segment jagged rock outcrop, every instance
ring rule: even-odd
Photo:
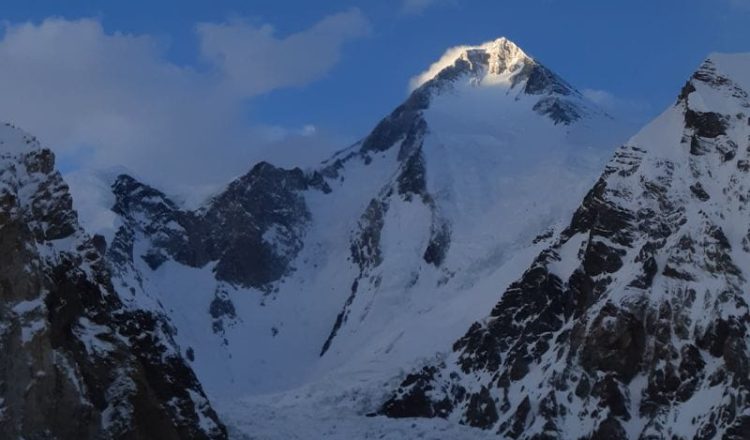
[[[408,376],[380,411],[391,417],[442,417],[496,432],[501,438],[524,439],[748,439],[750,354],[747,266],[750,182],[745,171],[750,152],[750,55],[713,55],[694,74],[673,106],[618,150],[555,244],[541,253],[523,276],[506,290],[488,318],[473,325],[454,345],[451,357]]]
[[[310,215],[301,193],[309,189],[330,193],[330,189],[318,173],[305,174],[301,169],[283,170],[267,163],[259,163],[249,172],[231,183],[205,206],[196,211],[183,210],[162,192],[127,175],[118,176],[112,186],[116,201],[112,210],[126,220],[113,241],[129,245],[136,233],[150,240],[150,248],[142,257],[153,270],[169,258],[191,267],[201,267],[213,261],[217,280],[248,287],[263,289],[289,272],[291,262],[301,249],[303,236]],[[118,265],[128,264],[128,260],[113,256]],[[118,251],[118,255],[128,255],[132,261],[131,253]]]
[[[8,125],[0,128],[0,343],[3,355],[0,359],[0,438],[54,439],[89,438],[135,439],[226,438],[226,431],[208,402],[193,372],[183,360],[173,340],[167,323],[152,313],[125,306],[113,289],[100,237],[91,238],[79,226],[67,185],[54,167],[54,156],[49,150],[41,148],[34,138]]]

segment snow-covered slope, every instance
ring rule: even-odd
[[[112,181],[116,222],[108,253],[118,275],[115,286],[123,299],[165,314],[177,330],[176,338],[210,395],[223,397],[282,391],[337,375],[341,386],[378,386],[404,369],[446,347],[444,342],[456,339],[496,301],[496,292],[515,279],[543,246],[558,236],[557,220],[569,216],[624,133],[617,124],[563,80],[504,38],[483,45],[452,50],[424,76],[406,101],[377,125],[367,137],[312,170],[283,170],[262,162],[227,186],[198,210],[185,209],[165,194],[126,175]]]
[[[750,183],[750,55],[713,55],[706,61],[684,87],[676,103],[617,151],[563,232],[503,294],[488,318],[476,322],[453,346],[454,353],[409,375],[380,411],[392,417],[439,417],[489,430],[509,439],[553,438],[632,439],[655,438],[750,439],[750,354],[747,269],[750,263]]]
[[[207,400],[197,379],[176,348],[168,325],[158,315],[123,305],[113,289],[104,256],[104,240],[87,235],[79,225],[68,188],[54,165],[54,154],[39,145],[35,138],[9,125],[0,127],[0,347],[3,354],[0,358],[0,438],[101,438],[124,439],[226,438],[226,432]]]

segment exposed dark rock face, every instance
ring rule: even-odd
[[[410,374],[406,377],[401,386],[397,391],[398,399],[393,399],[389,401],[384,405],[383,410],[392,417],[402,418],[407,417],[423,417],[427,418],[440,417],[445,417],[454,409],[449,399],[437,400],[430,399],[428,395],[433,389],[435,376],[438,372],[438,367],[428,366],[418,372]]]
[[[709,195],[702,186],[700,182],[696,182],[695,184],[690,186],[690,189],[693,194],[698,200],[702,201],[706,201],[710,199]]]
[[[726,134],[727,124],[726,120],[721,115],[714,112],[700,112],[692,110],[689,108],[685,110],[685,126],[694,130],[696,135],[705,138],[715,138],[721,135]]]
[[[246,286],[261,287],[282,277],[289,269],[289,264],[302,248],[302,236],[310,215],[301,192],[311,189],[327,192],[331,191],[316,173],[308,177],[299,169],[283,170],[266,163],[257,164],[247,175],[231,183],[224,192],[214,198],[201,218],[209,232],[202,245],[209,260],[219,259],[215,270],[218,279]]]
[[[446,222],[442,222],[438,219],[433,222],[431,229],[431,235],[429,243],[423,255],[424,261],[436,267],[440,267],[444,261],[447,254],[451,238],[450,225]]]
[[[582,117],[580,110],[575,104],[556,97],[549,97],[539,100],[532,109],[541,114],[549,117],[556,123],[560,123],[568,125]]]
[[[747,437],[750,388],[750,341],[746,273],[738,262],[747,258],[747,240],[727,232],[750,221],[744,165],[750,153],[736,147],[747,142],[745,117],[725,110],[750,107],[747,93],[708,60],[683,89],[672,112],[685,121],[674,145],[665,145],[641,134],[619,149],[556,243],[541,253],[522,277],[507,289],[487,319],[476,323],[453,345],[453,352],[446,360],[408,376],[380,411],[390,417],[450,417],[472,426],[495,430],[500,438],[527,439],[643,439],[670,438],[723,439]],[[697,111],[690,105],[700,94],[714,94],[726,98],[726,107]]]
[[[423,87],[413,92],[405,102],[394,110],[391,114],[378,123],[371,133],[363,140],[360,151],[364,153],[382,151],[389,149],[395,145],[401,140],[407,138],[416,138],[420,131],[424,131],[425,123],[421,116],[421,111],[428,108],[430,95],[429,88]]]
[[[261,162],[245,175],[234,181],[204,207],[196,211],[183,211],[165,194],[126,175],[119,176],[112,186],[117,201],[112,209],[126,220],[127,227],[118,232],[115,241],[126,244],[128,237],[137,233],[148,238],[152,246],[143,258],[152,269],[156,269],[169,258],[192,267],[201,267],[211,262],[217,262],[214,269],[217,280],[247,287],[265,289],[290,271],[290,263],[302,248],[304,230],[311,217],[301,192],[312,190],[330,192],[330,188],[319,173],[305,174],[301,169],[285,170]],[[118,262],[122,260],[123,249],[111,251]]]
[[[329,350],[334,339],[343,325],[345,324],[349,314],[349,310],[356,296],[360,279],[357,277],[351,287],[351,292],[346,301],[342,309],[338,314],[332,328],[321,349],[320,354],[321,358]]]
[[[380,246],[380,238],[382,230],[384,226],[384,217],[388,207],[387,203],[376,199],[372,199],[369,204],[360,221],[360,230],[358,236],[352,242],[351,249],[352,259],[363,271],[367,268],[379,265],[382,261],[382,256]]]
[[[235,308],[227,292],[220,285],[216,290],[214,298],[211,303],[209,309],[210,314],[213,319],[212,325],[214,333],[220,334],[224,334],[226,327],[234,324],[238,318],[236,312]]]
[[[100,237],[89,238],[79,227],[67,186],[54,168],[54,157],[50,151],[39,148],[34,141],[28,152],[2,156],[0,162],[0,345],[4,354],[0,363],[0,437],[39,439],[99,438],[134,439],[226,438],[226,432],[207,400],[198,381],[179,353],[166,323],[152,313],[125,306],[114,291],[103,253],[105,247]],[[118,252],[128,255],[127,243],[117,242]]]

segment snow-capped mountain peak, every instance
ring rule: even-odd
[[[425,71],[412,79],[411,86],[413,91],[423,88],[434,94],[445,90],[448,85],[465,80],[474,87],[489,87],[505,89],[508,94],[513,94],[518,100],[523,95],[540,95],[535,101],[539,106],[539,113],[549,115],[557,123],[562,122],[568,125],[588,112],[583,108],[590,105],[583,103],[580,93],[556,74],[528,55],[518,45],[503,37],[475,46],[459,46],[447,50],[442,57]],[[557,107],[556,112],[544,111],[553,105]],[[561,97],[567,97],[566,101],[561,101]]]
[[[504,37],[474,46],[458,46],[448,49],[441,57],[426,70],[412,79],[410,88],[415,89],[436,78],[442,73],[458,64],[467,63],[471,69],[477,70],[481,68],[484,74],[495,76],[515,72],[524,65],[534,63],[533,59],[514,43]]]
[[[750,88],[750,53],[723,53],[715,52],[708,56],[707,61],[715,65],[718,70],[742,85],[743,88]],[[703,70],[703,67],[698,70]]]
[[[678,103],[686,100],[688,110],[696,112],[719,112],[730,113],[737,105],[737,99],[747,98],[746,90],[750,90],[750,54],[731,54],[713,53],[704,61],[685,86],[680,95]]]

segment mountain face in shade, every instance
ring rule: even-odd
[[[0,438],[98,438],[131,439],[226,438],[226,432],[207,400],[197,379],[176,348],[169,323],[149,312],[130,308],[121,302],[112,286],[102,238],[89,236],[80,228],[67,186],[54,167],[54,156],[49,150],[41,148],[34,138],[6,124],[0,128],[0,342],[3,355],[0,361]]]
[[[276,168],[267,163],[260,163],[244,176],[231,183],[225,190],[199,211],[193,212],[182,210],[163,193],[126,175],[119,176],[111,187],[115,196],[113,211],[124,219],[124,224],[115,236],[115,241],[126,242],[134,229],[153,237],[153,244],[143,257],[152,269],[157,269],[168,257],[188,266],[199,267],[215,261],[216,280],[262,289],[287,274],[290,262],[302,247],[302,230],[310,215],[304,200],[298,193],[310,189],[330,192],[319,174],[306,175],[299,169],[287,171]],[[265,234],[273,234],[275,246],[271,246],[264,241]]]
[[[595,179],[614,145],[624,140],[622,127],[554,73],[505,38],[478,46],[452,49],[414,83],[415,88],[403,104],[377,124],[369,135],[315,168],[285,170],[264,162],[255,166],[197,208],[187,208],[155,188],[124,174],[111,180],[110,208],[117,215],[105,234],[116,287],[124,301],[152,311],[170,321],[177,330],[175,337],[210,396],[233,396],[291,388],[342,372],[377,372],[360,380],[377,384],[419,359],[432,355],[483,315],[495,300],[497,286],[509,283],[541,248],[560,234],[559,219],[568,217]]]
[[[675,104],[619,149],[560,235],[536,257],[522,276],[507,288],[487,317],[476,322],[453,346],[453,353],[410,374],[379,411],[391,417],[438,417],[489,430],[506,439],[637,439],[668,438],[691,439],[750,439],[750,349],[748,337],[747,269],[750,262],[750,184],[750,55],[711,55],[685,85]]]

